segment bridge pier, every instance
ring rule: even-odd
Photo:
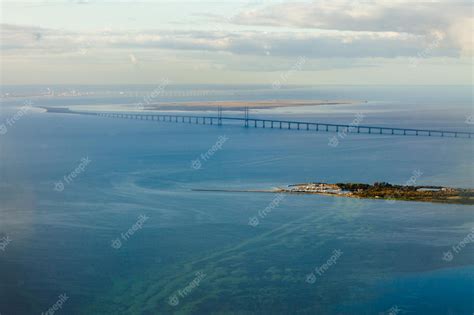
[[[218,106],[218,115],[217,122],[218,126],[221,126],[222,124],[222,107],[220,106]],[[212,123],[212,118],[211,120],[211,125]]]
[[[262,128],[278,128],[283,129],[287,123],[287,129],[291,130],[294,124],[297,130],[307,129],[307,131],[311,130],[311,125],[315,126],[315,131],[322,131],[325,127],[326,132],[338,132],[342,131],[350,133],[359,133],[406,136],[410,135],[415,136],[443,137],[447,136],[457,138],[471,138],[474,133],[457,131],[415,129],[395,128],[375,126],[355,126],[324,123],[313,123],[301,121],[288,121],[268,119],[249,119],[247,115],[245,118],[224,118],[216,116],[193,116],[148,114],[144,113],[139,114],[127,113],[115,113],[100,112],[96,113],[86,113],[89,115],[93,115],[101,117],[112,118],[130,119],[163,122],[188,123],[217,125],[221,126],[222,120],[226,119],[234,121],[245,121],[245,127],[249,127],[249,122],[252,121],[255,128],[261,127],[257,123],[262,122]],[[267,126],[267,122],[269,122],[270,127]],[[320,125],[324,127],[320,130]]]
[[[249,109],[250,108],[246,107],[244,109],[244,115],[245,125],[244,123],[245,128],[248,128],[249,126]]]

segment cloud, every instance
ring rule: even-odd
[[[472,52],[472,33],[473,29],[472,10],[472,1],[425,1],[421,2],[393,1],[332,1],[322,0],[311,3],[287,3],[272,5],[257,9],[243,11],[232,18],[232,23],[242,25],[300,28],[311,29],[362,32],[388,32],[403,33],[429,37],[440,33],[445,39],[446,43],[463,52]]]
[[[198,51],[230,54],[235,55],[246,55],[280,57],[289,57],[304,56],[308,58],[366,58],[375,57],[386,58],[409,57],[418,56],[436,40],[436,47],[429,51],[429,56],[456,56],[459,52],[454,48],[441,43],[438,37],[431,37],[412,34],[392,32],[308,32],[304,31],[278,32],[246,31],[235,32],[197,31],[180,31],[150,30],[122,32],[107,30],[98,30],[94,32],[77,32],[37,28],[26,26],[17,26],[7,25],[2,28],[2,38],[1,49],[12,54],[73,54],[85,49],[89,52],[97,51],[104,52],[115,50],[129,50],[127,54],[131,55],[136,49],[151,50],[155,49],[181,51]]]

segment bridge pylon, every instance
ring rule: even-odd
[[[248,128],[249,126],[249,108],[247,107],[244,108],[245,123],[245,127]]]
[[[222,106],[218,106],[218,125],[221,126],[222,124]]]

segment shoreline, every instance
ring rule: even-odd
[[[285,188],[279,187],[268,189],[248,190],[242,189],[238,190],[228,189],[192,189],[192,191],[205,192],[222,192],[245,193],[277,193],[294,194],[317,195],[363,199],[422,202],[465,205],[474,205],[474,189],[465,189],[436,186],[410,186],[394,185],[387,183],[374,183],[373,185],[357,183],[339,183],[335,184],[317,183],[306,183],[289,185]]]

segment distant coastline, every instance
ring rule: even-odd
[[[262,100],[258,101],[199,101],[177,102],[162,102],[154,104],[147,104],[143,105],[143,110],[209,110],[216,109],[219,105],[224,110],[239,110],[247,107],[250,109],[266,109],[284,107],[318,106],[325,105],[354,105],[367,101],[345,100]]]
[[[137,112],[160,111],[209,111],[216,110],[220,107],[225,111],[240,111],[245,108],[254,109],[268,109],[290,107],[321,106],[348,105],[355,105],[368,102],[367,101],[349,100],[270,100],[248,101],[207,101],[165,102],[142,103],[126,104],[98,104],[93,106],[95,111],[101,111],[106,112],[110,111],[119,112]],[[67,107],[40,106],[48,112],[61,113],[68,113],[87,112],[91,110],[90,106],[75,105]]]

